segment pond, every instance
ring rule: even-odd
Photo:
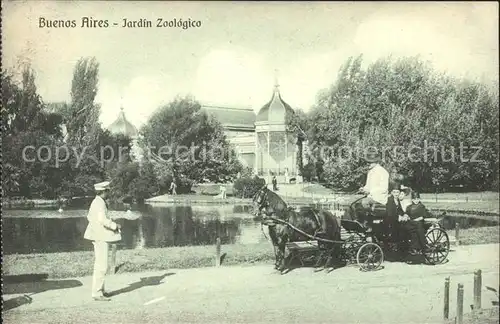
[[[208,245],[214,245],[218,236],[223,244],[253,244],[262,242],[267,240],[261,229],[260,222],[256,221],[251,213],[250,206],[240,205],[220,205],[198,206],[173,205],[160,207],[156,206],[146,205],[135,211],[126,211],[110,210],[110,215],[122,225],[122,241],[120,245],[122,249],[134,249],[179,246]],[[90,242],[82,238],[88,223],[86,217],[88,209],[80,207],[79,209],[68,209],[61,212],[51,209],[23,210],[5,210],[2,219],[3,248],[5,254],[20,253],[24,254],[81,251],[89,251],[93,249]],[[446,229],[454,229],[457,222],[461,228],[492,226],[498,225],[498,217],[487,219],[480,219],[469,216],[465,217],[447,216],[443,219],[443,224]]]
[[[109,211],[111,217],[122,225],[122,237],[121,248],[130,249],[195,245],[214,245],[218,236],[223,244],[253,244],[267,240],[262,232],[260,223],[254,220],[249,206],[234,206],[230,205],[210,206],[181,206],[157,207],[146,205],[139,210],[130,212],[113,210]],[[20,253],[45,253],[79,251],[89,251],[93,249],[91,243],[83,238],[88,222],[86,218],[88,209],[68,209],[60,213],[56,210],[48,209],[36,210],[5,210],[2,219],[3,248],[5,254]]]

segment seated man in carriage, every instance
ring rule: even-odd
[[[391,195],[388,197],[386,207],[385,213],[383,221],[384,229],[384,235],[386,239],[392,238],[392,239],[396,240],[401,236],[399,235],[400,229],[399,222],[404,216],[405,212],[401,203],[401,185],[395,182],[391,184]]]
[[[355,208],[356,210],[357,218],[370,228],[373,220],[371,217],[365,218],[369,214],[373,214],[376,208],[380,208],[385,209],[387,201],[389,182],[389,174],[387,170],[380,165],[381,161],[381,157],[375,154],[371,154],[367,157],[372,161],[370,164],[365,186],[361,187],[359,191],[366,194],[366,196],[360,200]]]
[[[412,244],[412,248],[411,253],[416,253],[426,250],[427,242],[425,234],[424,221],[425,218],[431,218],[432,216],[426,208],[420,201],[420,194],[417,192],[411,192],[411,202],[405,209],[405,216],[402,220],[402,227],[410,236]]]

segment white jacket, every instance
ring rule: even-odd
[[[366,184],[364,187],[365,192],[367,192],[369,197],[381,204],[386,205],[388,196],[389,179],[389,175],[388,171],[384,169],[381,165],[377,164],[372,168],[368,172]]]
[[[121,235],[117,230],[117,224],[108,217],[106,203],[100,196],[96,196],[96,198],[92,201],[87,217],[89,223],[86,230],[84,235],[84,239],[95,241],[115,242],[121,240]]]

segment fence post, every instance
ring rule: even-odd
[[[464,295],[463,284],[459,283],[458,285],[457,294],[457,308],[456,313],[457,311],[456,318],[456,324],[463,324],[463,297]]]
[[[221,241],[219,237],[217,237],[216,242],[216,267],[219,267],[221,263]]]
[[[474,274],[474,311],[481,309],[481,295],[482,277],[482,272],[481,270],[477,270]]]
[[[455,225],[455,235],[456,243],[455,241],[456,246],[459,246],[460,244],[459,230],[460,226],[458,222]]]
[[[448,319],[449,317],[449,299],[450,283],[450,279],[448,276],[445,280],[444,302],[444,319]]]

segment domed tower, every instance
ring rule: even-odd
[[[138,135],[138,131],[136,127],[128,121],[125,115],[123,106],[122,108],[121,106],[120,111],[120,112],[117,119],[111,124],[108,126],[108,130],[113,134],[121,134],[129,137],[132,139],[136,139]]]
[[[288,133],[286,127],[286,122],[287,118],[295,113],[291,106],[282,99],[279,90],[279,86],[276,82],[271,100],[261,108],[256,117],[255,128],[256,143],[255,148],[255,170],[258,175],[266,177],[270,183],[272,175],[276,175],[279,183],[287,182],[290,177],[297,177],[297,139],[295,134]]]
[[[119,134],[125,135],[131,139],[131,149],[132,157],[137,161],[141,161],[143,156],[138,144],[139,133],[136,127],[131,123],[127,119],[124,112],[124,107],[120,107],[120,112],[116,120],[107,127],[110,132],[111,133],[116,135]]]

